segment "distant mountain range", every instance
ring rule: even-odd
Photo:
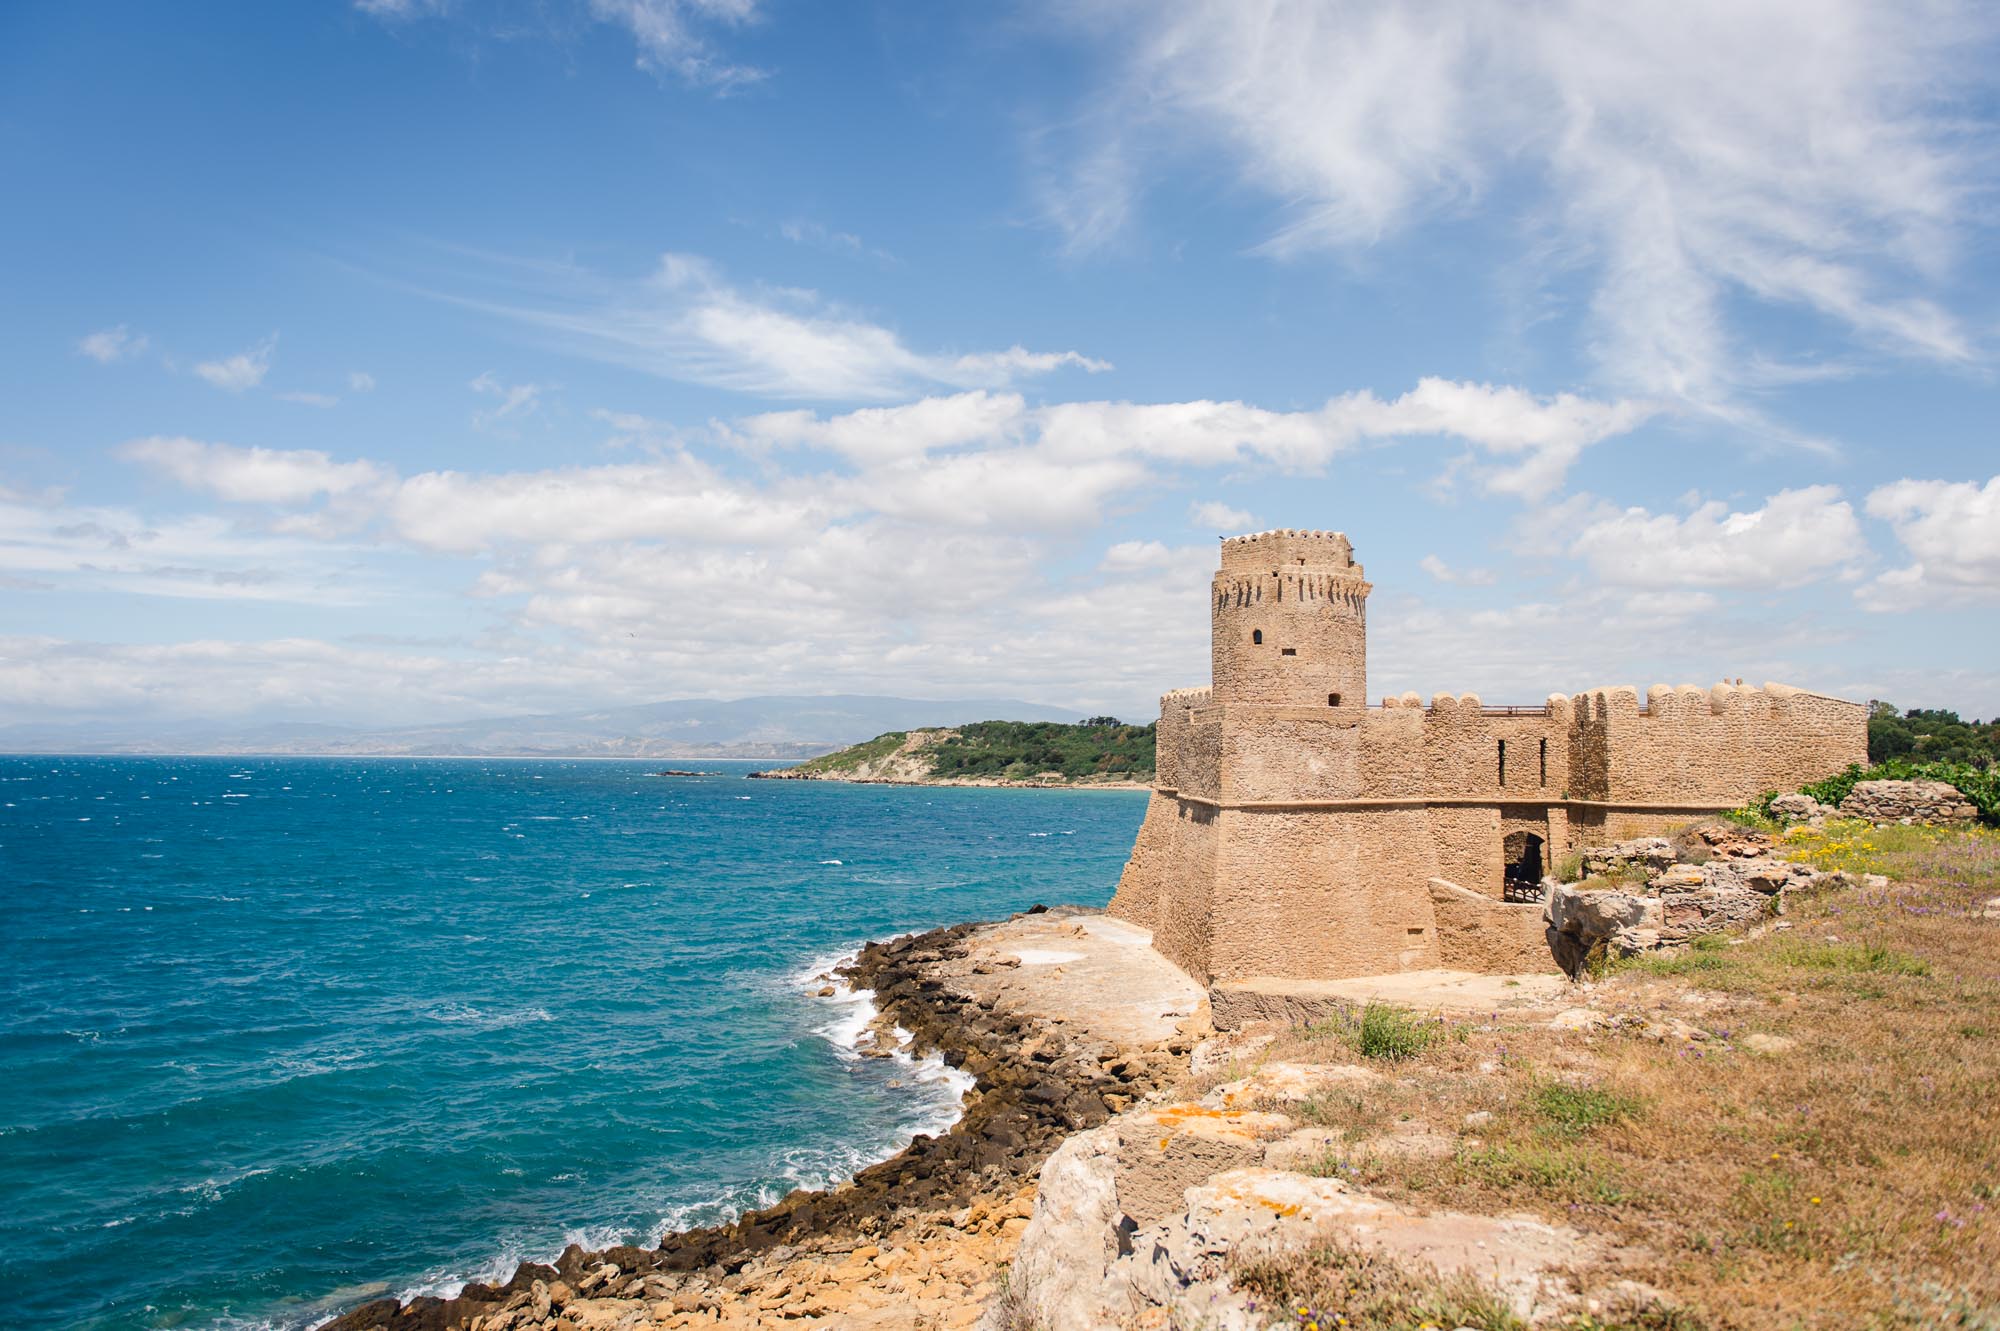
[[[376,729],[307,723],[240,724],[191,722],[159,727],[109,723],[21,723],[0,727],[0,752],[131,754],[501,756],[788,760],[816,756],[889,731],[948,726],[983,720],[1077,721],[1082,713],[1015,700],[989,699],[926,700],[860,695],[754,697],[735,700],[680,700],[576,712],[470,720],[430,726]]]

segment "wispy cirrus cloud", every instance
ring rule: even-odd
[[[810,291],[791,288],[744,288],[730,282],[715,264],[700,256],[671,253],[644,279],[620,284],[576,268],[528,266],[538,285],[531,300],[496,301],[457,296],[446,297],[542,330],[566,349],[661,376],[771,397],[840,401],[893,399],[932,387],[1001,387],[1066,368],[1095,373],[1113,368],[1106,362],[1075,351],[1036,351],[1017,345],[998,350],[961,353],[916,351],[895,331]]]
[[[1764,345],[1744,314],[1760,306],[1804,312],[1818,333],[1849,347],[1956,367],[1987,356],[1977,333],[1949,309],[1950,273],[1990,160],[1970,147],[1962,97],[1991,68],[2000,24],[1985,6],[1946,0],[1908,7],[1867,0],[1600,6],[1575,1],[1519,8],[1390,3],[1241,5],[1233,0],[1103,1],[1079,19],[1118,70],[1083,116],[1086,127],[1052,189],[1051,219],[1075,246],[1103,243],[1139,212],[1146,183],[1192,143],[1224,151],[1246,185],[1283,209],[1261,244],[1273,257],[1362,249],[1427,223],[1504,209],[1525,261],[1553,283],[1581,273],[1590,289],[1579,341],[1615,391],[1675,402],[1751,431],[1811,443],[1760,415],[1753,392],[1789,373],[1781,349]]]

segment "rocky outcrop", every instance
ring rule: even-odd
[[[1219,1331],[1265,1331],[1272,1315],[1233,1278],[1241,1263],[1306,1253],[1334,1240],[1417,1270],[1474,1278],[1500,1295],[1522,1317],[1539,1324],[1577,1308],[1582,1298],[1570,1270],[1606,1255],[1605,1241],[1531,1218],[1417,1210],[1353,1186],[1325,1166],[1334,1153],[1362,1152],[1377,1157],[1451,1151],[1452,1137],[1347,1136],[1338,1127],[1301,1127],[1292,1115],[1331,1088],[1366,1091],[1382,1074],[1360,1066],[1279,1063],[1194,1101],[1139,1109],[1067,1141],[1044,1166],[1031,1219],[1014,1261],[1007,1299],[981,1323],[988,1331],[1026,1327],[1055,1331],[1104,1331],[1137,1326],[1198,1326]]]
[[[1674,839],[1647,838],[1584,851],[1583,864],[1597,875],[1574,884],[1555,884],[1544,907],[1548,944],[1558,963],[1572,975],[1580,972],[1593,952],[1621,956],[1685,943],[1698,936],[1743,929],[1782,911],[1785,892],[1813,886],[1829,875],[1775,856],[1768,837],[1725,824],[1700,824]]]
[[[1858,782],[1838,806],[1841,814],[1879,824],[1920,824],[1946,826],[1962,826],[1977,820],[1978,810],[1956,787],[1941,781],[1872,780]]]

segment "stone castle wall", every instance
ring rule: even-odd
[[[1783,686],[1650,689],[1643,707],[1634,688],[1551,695],[1541,708],[1487,708],[1476,695],[1401,696],[1365,706],[1365,599],[1369,588],[1340,533],[1284,531],[1226,541],[1215,584],[1216,684],[1163,697],[1155,795],[1110,909],[1153,929],[1157,948],[1203,981],[1260,977],[1327,979],[1521,958],[1524,927],[1503,903],[1510,863],[1532,855],[1536,877],[1585,840],[1620,839],[1740,805],[1762,790],[1791,788],[1865,758],[1865,707]]]

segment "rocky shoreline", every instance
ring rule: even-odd
[[[446,1331],[450,1328],[588,1331],[592,1328],[760,1324],[789,1302],[792,1318],[840,1314],[844,1324],[865,1325],[869,1292],[879,1286],[893,1326],[967,1325],[978,1316],[999,1263],[1025,1226],[1038,1169],[1067,1136],[1102,1124],[1180,1073],[1192,1039],[1184,1033],[1150,1045],[1110,1038],[1010,1006],[991,982],[996,966],[971,952],[975,934],[1004,926],[962,924],[866,946],[839,974],[855,990],[872,990],[880,1024],[908,1031],[912,1055],[935,1055],[974,1078],[959,1122],[939,1137],[918,1136],[905,1150],[829,1190],[800,1191],[730,1224],[666,1235],[657,1248],[626,1246],[591,1253],[574,1244],[552,1263],[523,1263],[503,1285],[468,1283],[456,1297],[378,1298],[327,1322],[321,1331]],[[919,1301],[930,1298],[934,1317],[910,1320],[912,1276]],[[1035,910],[1052,924],[1069,914]]]

